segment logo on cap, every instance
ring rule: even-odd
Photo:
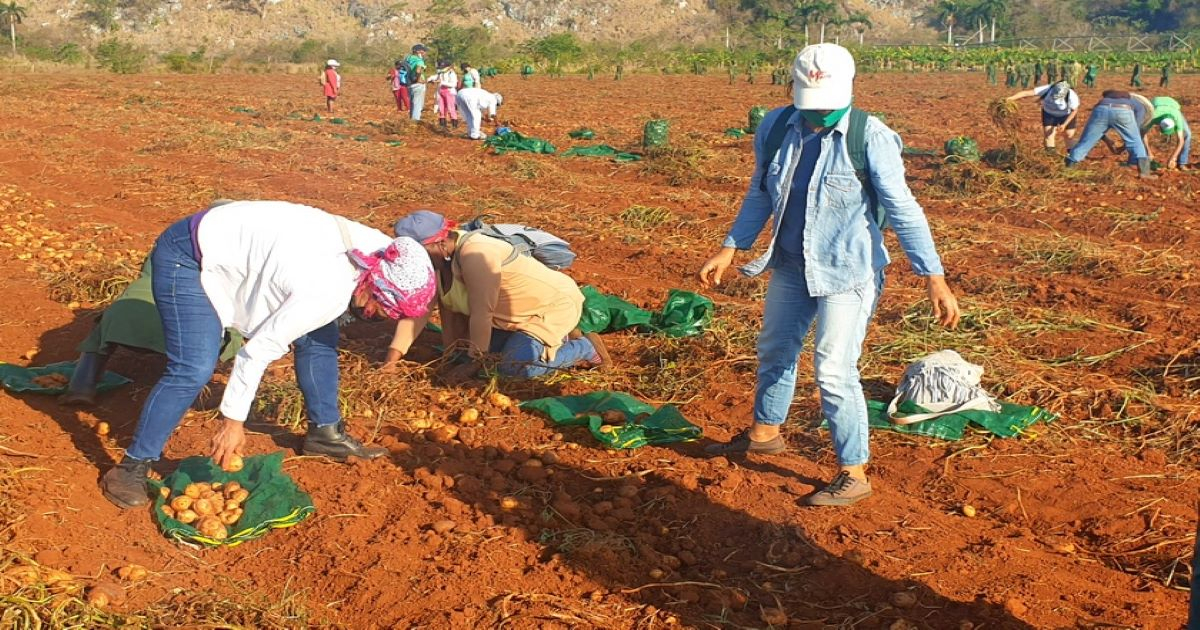
[[[824,79],[829,77],[829,75],[823,71],[819,69],[812,69],[808,71],[808,76],[811,82],[819,82]]]

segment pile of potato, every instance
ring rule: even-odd
[[[70,380],[64,375],[56,373],[50,374],[35,376],[31,380],[34,384],[47,389],[56,389],[66,387]]]
[[[224,482],[200,482],[187,485],[182,493],[172,498],[168,487],[161,488],[162,497],[167,500],[162,507],[164,514],[185,524],[191,524],[204,536],[218,540],[222,540],[228,537],[228,527],[235,525],[243,514],[242,506],[251,494],[236,481]]]

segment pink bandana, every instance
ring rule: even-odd
[[[371,254],[365,254],[357,249],[348,253],[352,261],[364,270],[359,282],[359,288],[365,285],[369,287],[372,295],[391,319],[398,319],[423,316],[427,313],[435,295],[435,276],[428,253],[419,243],[409,237],[398,237],[384,249]]]

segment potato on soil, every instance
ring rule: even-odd
[[[514,497],[506,497],[501,498],[500,503],[501,508],[505,510],[512,510],[516,509],[521,506],[519,500]]]
[[[448,424],[428,431],[428,436],[434,441],[440,443],[447,443],[453,440],[458,434],[459,430],[457,426]]]
[[[8,569],[3,573],[4,577],[22,586],[26,586],[31,585],[37,582],[40,576],[37,567],[24,565],[19,565]]]
[[[106,422],[99,422],[96,426],[95,430],[97,434],[101,436],[107,436],[110,432],[110,425]]]
[[[760,616],[761,620],[770,626],[777,627],[786,627],[788,624],[788,616],[782,609],[771,607],[761,609]]]
[[[137,564],[131,564],[120,567],[117,572],[118,577],[124,580],[131,581],[139,581],[147,578],[148,572],[146,568]]]
[[[494,392],[487,397],[487,401],[492,405],[502,409],[511,409],[514,405],[512,399],[506,395],[498,392]]]
[[[474,408],[465,408],[460,414],[458,420],[459,424],[466,426],[474,426],[479,423],[480,415],[479,409]]]
[[[890,598],[891,604],[897,608],[904,609],[911,608],[917,604],[918,599],[915,593],[907,591],[899,591],[893,593]]]

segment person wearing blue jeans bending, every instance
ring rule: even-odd
[[[345,432],[338,406],[338,331],[335,320],[349,308],[366,319],[382,314],[396,319],[425,313],[434,294],[432,265],[421,246],[410,239],[390,239],[381,232],[310,207],[275,201],[229,202],[176,222],[157,239],[152,255],[152,291],[163,328],[168,365],[145,402],[132,441],[121,463],[105,474],[100,485],[105,497],[123,509],[147,503],[146,475],[190,405],[210,379],[218,359],[225,329],[234,328],[250,339],[237,353],[219,409],[223,419],[211,445],[211,456],[223,468],[241,454],[245,441],[243,425],[266,367],[294,347],[297,382],[303,394],[310,425],[302,452],[345,461],[347,457],[375,458],[387,452],[382,448],[366,446]]]
[[[583,295],[572,278],[547,266],[531,255],[521,253],[506,241],[482,233],[460,230],[457,223],[433,211],[420,210],[403,217],[395,225],[395,235],[410,237],[424,245],[438,273],[438,307],[442,322],[444,348],[449,352],[465,349],[470,360],[446,375],[451,382],[463,380],[478,373],[484,353],[500,354],[498,370],[505,377],[532,378],[574,366],[603,367],[611,363],[606,349],[598,334],[582,334],[576,329],[582,313]],[[428,319],[414,318],[399,321],[384,364],[395,365],[408,351]]]
[[[1083,161],[1094,146],[1101,141],[1108,129],[1115,130],[1122,139],[1132,159],[1136,162],[1140,177],[1151,179],[1157,177],[1151,173],[1150,163],[1141,132],[1139,121],[1148,120],[1149,113],[1143,103],[1132,97],[1131,93],[1115,90],[1107,90],[1091,112],[1078,142],[1069,150],[1065,162],[1068,167]]]
[[[794,108],[779,108],[767,114],[759,129],[773,130],[777,120],[786,120],[787,132],[775,155],[767,155],[766,139],[772,134],[761,131],[755,136],[756,168],[740,210],[720,252],[707,261],[699,272],[702,285],[718,285],[738,250],[749,250],[769,220],[773,232],[766,254],[741,269],[749,277],[771,270],[758,346],[759,364],[752,425],[727,442],[706,446],[708,454],[780,453],[787,447],[779,433],[794,398],[797,360],[805,337],[814,325],[814,368],[824,417],[829,424],[840,469],[829,485],[805,498],[807,505],[851,505],[873,493],[864,469],[869,459],[867,408],[857,366],[867,327],[881,292],[888,257],[867,190],[857,177],[847,147],[855,66],[851,54],[841,46],[825,43],[803,48],[792,69]],[[877,118],[867,117],[864,131],[868,182],[916,273],[925,277],[934,316],[944,326],[955,327],[961,314],[955,296],[947,285],[924,212],[906,185],[899,136]]]

